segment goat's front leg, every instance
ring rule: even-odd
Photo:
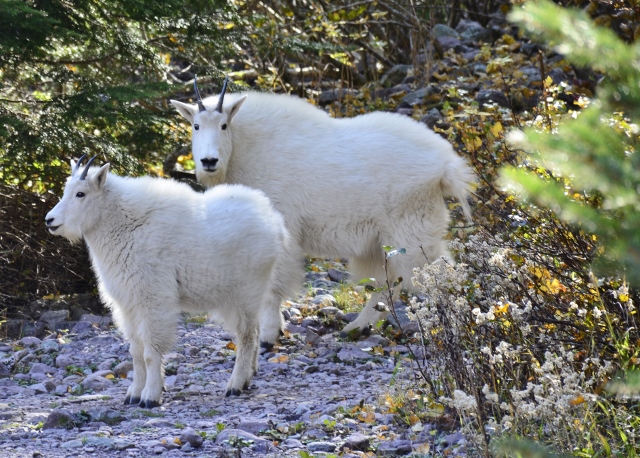
[[[160,405],[164,386],[163,354],[167,353],[174,345],[176,338],[176,331],[179,315],[176,311],[178,306],[159,307],[149,310],[138,325],[136,338],[143,348],[141,354],[142,362],[146,375],[144,386],[139,395],[139,406],[147,408],[152,408]]]
[[[129,338],[130,347],[130,351],[133,361],[134,378],[133,382],[129,387],[124,402],[126,404],[140,404],[140,397],[146,383],[147,375],[146,365],[144,361],[144,347],[140,341],[136,338]]]
[[[237,347],[236,361],[232,373],[231,377],[226,387],[225,396],[240,395],[241,391],[247,388],[252,377],[257,370],[257,362],[259,351],[259,327],[255,320],[249,319],[245,319],[240,322],[236,329]]]

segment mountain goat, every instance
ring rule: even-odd
[[[150,408],[159,405],[164,382],[162,357],[175,343],[181,312],[195,313],[214,312],[237,337],[237,353],[236,362],[226,389],[226,395],[236,395],[247,386],[258,367],[260,325],[277,338],[283,324],[278,305],[270,295],[275,264],[285,251],[288,238],[283,219],[262,192],[238,185],[219,186],[202,194],[194,191],[186,184],[152,177],[130,178],[110,174],[108,163],[99,168],[90,166],[94,156],[80,172],[83,156],[76,165],[72,160],[72,173],[67,182],[62,199],[45,217],[46,226],[52,234],[65,237],[73,243],[85,239],[99,284],[101,298],[110,307],[117,325],[129,342],[134,368],[134,379],[126,394],[125,403]]]
[[[276,300],[284,299],[302,283],[300,266],[304,254],[328,257],[340,256],[349,258],[349,268],[356,279],[371,277],[383,280],[385,275],[383,244],[406,249],[406,256],[396,256],[388,265],[389,278],[403,277],[402,287],[410,287],[413,268],[443,256],[450,257],[443,239],[448,228],[449,213],[443,197],[449,196],[457,199],[469,219],[470,211],[467,199],[475,178],[470,168],[448,142],[422,124],[406,116],[394,113],[376,112],[351,118],[335,119],[322,110],[300,99],[291,96],[252,92],[225,95],[226,80],[221,95],[202,99],[194,81],[197,105],[171,100],[176,109],[192,124],[192,150],[198,180],[208,188],[221,183],[238,183],[263,190],[283,216],[294,242],[285,261],[275,268],[280,272],[274,291]],[[387,315],[375,305],[384,300],[381,294],[374,294],[356,320],[343,330],[358,333]]]

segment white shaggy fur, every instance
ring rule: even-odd
[[[196,313],[214,312],[237,337],[236,363],[226,389],[226,394],[238,394],[247,386],[258,367],[258,343],[260,322],[266,317],[275,341],[283,325],[278,305],[271,296],[274,266],[284,251],[288,238],[283,219],[262,192],[238,185],[219,186],[202,194],[181,183],[157,178],[125,178],[108,173],[109,163],[99,168],[91,167],[83,181],[80,171],[75,171],[68,180],[63,197],[53,210],[45,216],[50,233],[63,236],[73,242],[85,239],[98,280],[101,298],[111,308],[116,324],[129,341],[134,368],[134,381],[127,391],[125,403],[138,403],[146,408],[159,405],[164,382],[162,356],[173,347],[181,312]]]
[[[459,201],[466,215],[471,217],[467,198],[475,178],[468,165],[454,151],[449,143],[422,124],[399,114],[377,112],[346,119],[333,119],[325,112],[300,99],[288,96],[253,92],[225,95],[222,112],[215,111],[218,95],[204,100],[206,111],[199,111],[198,106],[171,101],[181,114],[192,123],[192,147],[197,179],[207,187],[222,183],[239,183],[263,190],[282,214],[294,242],[287,259],[275,268],[280,272],[274,293],[276,300],[283,300],[301,284],[300,264],[304,254],[328,257],[340,256],[349,258],[351,272],[356,280],[369,277],[384,280],[384,245],[406,249],[406,255],[394,257],[389,263],[389,278],[403,277],[403,288],[410,288],[413,268],[443,256],[449,257],[443,238],[448,228],[450,216],[443,197],[451,196]],[[375,293],[357,319],[346,327],[344,331],[362,330],[386,316],[374,307],[383,297]]]

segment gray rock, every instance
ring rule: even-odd
[[[123,361],[114,367],[113,371],[116,376],[118,377],[125,378],[129,372],[133,370],[133,363],[130,361]]]
[[[29,371],[30,374],[38,374],[36,373],[45,374],[50,374],[54,373],[58,370],[54,368],[42,363],[34,363]]]
[[[390,87],[395,86],[402,83],[407,76],[412,73],[413,69],[411,65],[397,64],[399,65],[395,65],[384,74],[380,81],[381,85],[384,87]]]
[[[114,383],[107,379],[101,376],[92,376],[85,378],[81,383],[85,390],[90,390],[96,392],[103,391],[113,387]]]
[[[69,320],[69,311],[65,309],[62,310],[52,310],[44,312],[40,317],[40,321],[45,322],[49,329],[55,332],[63,322]]]
[[[492,31],[483,27],[479,26],[470,28],[464,31],[461,35],[462,40],[466,41],[479,42],[487,42],[491,41],[492,35]]]
[[[461,35],[457,31],[443,24],[436,24],[432,29],[432,35],[437,38],[442,37],[453,37],[459,39]]]
[[[236,428],[257,435],[259,432],[269,430],[270,426],[269,421],[265,419],[244,419],[243,421],[242,419]]]
[[[482,90],[477,93],[475,100],[481,105],[492,103],[496,103],[500,106],[505,107],[510,107],[509,101],[502,91],[494,90]]]
[[[77,418],[70,412],[64,409],[54,409],[49,415],[45,421],[43,425],[43,430],[52,429],[69,429],[75,426],[78,422]]]
[[[336,448],[336,444],[330,442],[320,441],[318,442],[312,442],[307,444],[307,447],[310,452],[333,452]]]
[[[541,73],[539,68],[534,66],[526,66],[519,69],[527,79],[530,82],[538,82],[542,80]]]
[[[31,336],[29,336],[22,338],[18,343],[22,346],[27,347],[31,347],[38,346],[43,342],[39,338]]]
[[[56,358],[55,363],[58,368],[65,368],[74,364],[74,361],[70,354],[59,354]]]
[[[345,442],[340,449],[347,449],[361,451],[365,451],[369,448],[370,444],[370,439],[366,435],[359,433],[354,433],[346,438]]]
[[[41,345],[40,349],[47,353],[56,352],[60,351],[61,346],[60,345],[57,341],[53,340],[44,340]]]
[[[406,440],[395,440],[389,441],[381,442],[378,446],[376,450],[376,455],[380,457],[398,456],[407,455],[412,452],[412,446],[410,441]]]
[[[322,337],[310,329],[307,329],[307,331],[305,337],[305,343],[316,346],[320,344],[322,341]]]
[[[60,447],[65,448],[79,448],[84,446],[84,445],[82,440],[74,439],[60,444]]]
[[[296,439],[289,438],[282,442],[282,446],[286,448],[304,448],[304,444],[298,440]]]
[[[104,327],[110,326],[113,322],[111,316],[103,316],[91,314],[83,314],[79,321],[82,322],[87,322],[93,324],[95,324],[99,326]]]
[[[331,281],[341,283],[339,282],[344,282],[350,279],[350,274],[347,272],[338,270],[334,268],[329,268],[327,272],[328,276]]]
[[[450,445],[454,445],[459,443],[460,442],[465,440],[464,436],[461,432],[458,432],[444,436],[443,441]]]
[[[85,445],[90,447],[109,448],[114,448],[114,440],[108,437],[98,436],[92,436],[90,435],[83,439]]]
[[[335,89],[331,89],[323,90],[320,95],[319,100],[319,104],[323,105],[337,101],[341,100],[348,96],[356,97],[355,96],[359,95],[359,91],[355,89],[345,88],[337,88]]]
[[[371,354],[363,351],[358,348],[342,348],[337,354],[337,358],[344,362],[351,362],[355,360],[366,359],[371,358]]]
[[[445,36],[440,36],[442,37],[437,37],[437,40],[443,51],[446,51],[452,48],[454,48],[460,45],[461,45],[461,41],[457,38]]]
[[[179,437],[180,440],[183,444],[186,443],[190,444],[192,447],[197,448],[201,447],[204,441],[203,437],[198,434],[193,428],[186,428],[182,430],[182,431]]]
[[[425,98],[437,93],[439,91],[432,85],[425,87],[413,92],[411,92],[403,97],[402,102],[412,106],[423,103]]]
[[[433,108],[423,116],[420,120],[420,122],[425,123],[428,127],[432,129],[438,122],[444,120],[443,116],[437,108]]]
[[[238,429],[224,429],[216,438],[216,443],[221,444],[234,438],[241,439],[245,441],[253,441],[255,444],[261,441],[265,441],[265,439],[258,437],[251,433]]]

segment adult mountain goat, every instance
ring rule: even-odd
[[[294,242],[290,248],[288,258],[276,268],[280,273],[273,295],[280,301],[300,286],[303,254],[330,257],[348,257],[350,269],[355,279],[370,277],[383,281],[385,274],[383,244],[406,249],[406,255],[393,257],[388,266],[390,279],[404,278],[403,287],[411,287],[412,268],[443,256],[449,257],[443,238],[448,228],[449,213],[443,197],[456,197],[469,219],[468,193],[475,178],[470,168],[454,151],[449,143],[422,124],[399,114],[376,112],[345,119],[334,119],[320,109],[300,99],[288,96],[254,92],[225,95],[226,81],[221,94],[202,100],[195,84],[197,104],[187,104],[172,100],[173,105],[192,125],[192,148],[197,178],[206,188],[222,183],[238,183],[261,189],[284,216],[285,222]],[[344,331],[363,330],[384,317],[386,312],[377,310],[376,304],[383,300],[382,294],[374,294],[357,319],[346,327]]]
[[[258,367],[259,325],[274,343],[283,325],[278,305],[271,296],[274,266],[285,251],[288,238],[283,219],[262,192],[238,185],[219,186],[202,194],[194,191],[186,184],[152,177],[126,178],[108,173],[109,164],[90,168],[92,158],[83,170],[79,170],[84,155],[76,165],[72,160],[72,171],[61,200],[45,217],[47,227],[52,234],[64,236],[73,243],[85,239],[99,284],[101,298],[110,307],[117,325],[129,341],[134,369],[134,381],[127,391],[125,402],[149,408],[159,405],[164,382],[162,356],[174,346],[181,312],[198,313],[213,311],[237,337],[236,363],[226,388],[226,395],[236,395],[247,386]]]

